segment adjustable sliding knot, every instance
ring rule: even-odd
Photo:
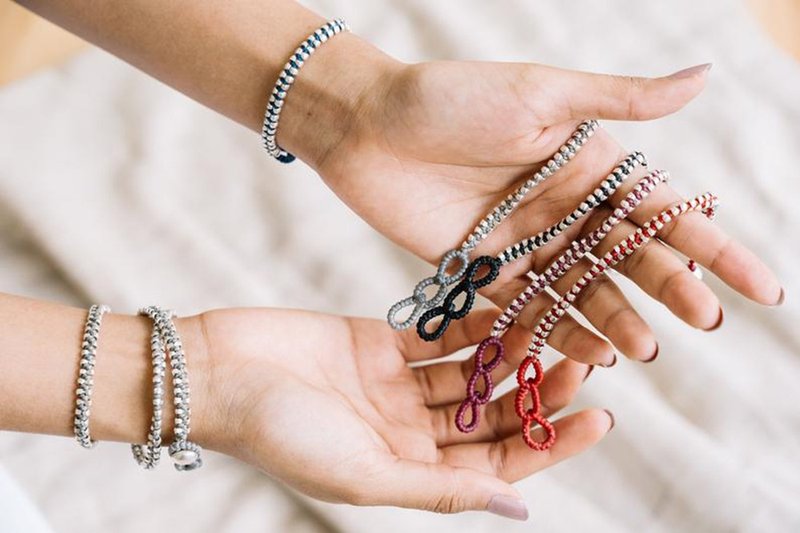
[[[451,321],[464,318],[473,307],[477,290],[490,284],[498,277],[501,263],[498,258],[490,256],[480,256],[467,266],[464,277],[444,299],[442,304],[432,308],[422,314],[417,323],[417,332],[420,338],[426,341],[433,341],[439,339],[449,327]],[[439,325],[432,332],[426,331],[426,324],[441,315],[442,319]],[[463,293],[466,299],[458,309],[455,305],[455,300]],[[477,271],[484,266],[488,267],[488,271],[482,277],[476,278]]]
[[[491,375],[492,371],[497,368],[504,357],[504,346],[502,341],[499,337],[491,336],[483,340],[477,348],[474,357],[474,370],[467,384],[467,394],[457,410],[455,418],[455,424],[460,431],[466,433],[474,431],[480,421],[480,406],[488,403],[491,399],[494,387]],[[493,345],[496,351],[494,357],[484,364],[484,358],[486,350]],[[482,393],[475,388],[481,378],[484,383],[484,392]],[[464,419],[468,408],[471,412],[470,423],[465,423]]]

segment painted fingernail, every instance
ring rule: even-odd
[[[613,414],[610,410],[606,409],[603,410],[608,414],[610,421],[610,425],[608,430],[609,432],[614,428],[615,424],[615,418]]]
[[[785,291],[783,287],[781,287],[781,290],[779,298],[775,305],[775,306],[779,306],[783,305],[785,298]]]
[[[588,378],[594,369],[594,365],[589,365],[588,369],[583,379],[583,382],[585,382]]]
[[[610,363],[606,364],[601,364],[602,367],[607,368],[614,367],[617,362],[617,356],[614,352],[614,354],[612,354],[613,358]]]
[[[719,310],[719,317],[717,321],[714,326],[705,330],[705,331],[709,332],[714,331],[720,328],[724,320],[724,315],[722,307],[720,307]]]
[[[702,74],[710,70],[712,66],[712,63],[706,63],[687,68],[676,72],[668,76],[669,79],[683,79],[690,78],[694,76]]]
[[[649,363],[653,362],[657,358],[659,354],[660,347],[657,342],[656,345],[655,351],[652,356],[645,360],[642,360],[643,363]]]
[[[492,497],[487,507],[487,511],[494,514],[516,520],[524,521],[528,519],[529,513],[525,503],[521,500],[512,496],[499,494]]]

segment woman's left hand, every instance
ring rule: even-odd
[[[426,363],[477,343],[498,313],[492,310],[477,311],[449,331],[445,338],[431,344],[420,341],[413,332],[395,332],[382,321],[339,317],[307,312],[255,309],[216,310],[183,320],[182,331],[203,331],[203,350],[189,340],[192,352],[206,351],[205,372],[195,374],[192,387],[197,401],[198,439],[203,445],[242,459],[308,495],[322,500],[363,505],[390,505],[450,513],[468,510],[487,510],[522,520],[528,515],[512,483],[582,451],[598,442],[613,425],[609,413],[596,409],[583,410],[556,420],[557,441],[548,451],[534,452],[520,438],[520,421],[513,410],[513,390],[485,405],[483,421],[473,433],[459,433],[453,422],[455,410],[463,398],[470,368],[469,361],[446,361],[411,368],[411,363]],[[591,368],[566,358],[548,370],[542,388],[543,415],[552,416],[570,403]],[[514,327],[505,337],[507,357],[493,374],[496,381],[512,374],[529,341],[523,329]]]

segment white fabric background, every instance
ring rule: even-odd
[[[189,479],[166,467],[155,473],[139,472],[125,446],[104,444],[89,454],[65,439],[1,433],[0,460],[57,532],[226,531],[386,531],[635,531],[639,532],[800,531],[800,362],[798,251],[800,136],[800,66],[768,43],[738,1],[609,2],[405,0],[334,1],[307,2],[328,16],[344,16],[359,33],[405,61],[444,58],[535,61],[588,70],[657,75],[705,61],[715,62],[707,91],[679,115],[647,124],[606,124],[628,147],[645,150],[654,164],[672,170],[674,186],[687,195],[713,189],[724,202],[717,223],[758,252],[786,281],[787,305],[771,310],[742,300],[715,279],[705,279],[721,296],[727,318],[722,330],[709,334],[693,331],[623,281],[630,296],[653,325],[662,347],[658,362],[649,366],[623,361],[612,370],[594,372],[577,404],[607,406],[616,413],[617,428],[592,451],[520,483],[535,524],[518,524],[478,512],[446,517],[413,511],[320,504],[288,492],[254,470],[220,455],[209,456],[205,470]],[[431,268],[392,246],[349,212],[302,163],[284,167],[267,159],[253,135],[102,52],[92,50],[66,65],[0,89],[0,290],[83,305],[99,300],[131,313],[142,303],[159,302],[185,314],[220,306],[259,305],[306,307],[334,312],[378,316]],[[14,520],[26,520],[25,505],[1,507],[0,530],[17,531]],[[0,494],[14,502],[12,483],[0,472]]]

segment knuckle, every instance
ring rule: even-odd
[[[498,476],[501,478],[508,468],[508,448],[503,441],[495,441],[489,445],[489,460]]]
[[[695,279],[688,270],[675,270],[666,277],[660,287],[657,296],[660,301],[667,303],[669,303],[670,295],[679,293],[677,286]]]
[[[460,509],[457,496],[453,494],[442,494],[433,500],[429,508],[431,511],[442,514],[450,514],[458,512]]]
[[[462,378],[464,382],[468,382],[472,376],[475,370],[475,366],[472,359],[468,358],[469,359],[465,359],[459,363],[459,368]]]
[[[502,431],[505,421],[509,416],[506,411],[506,402],[500,401],[494,402],[494,416],[490,417],[487,417],[488,426],[491,432],[493,438],[500,438],[503,432]]]
[[[633,277],[636,271],[640,269],[646,258],[648,258],[650,253],[657,248],[657,243],[651,241],[646,243],[623,260],[620,266],[623,273],[629,277]]]
[[[636,120],[642,118],[643,114],[640,102],[640,97],[644,89],[646,80],[640,77],[623,75],[616,75],[614,78],[614,84],[620,99],[627,108],[627,115],[632,119]]]
[[[722,245],[714,252],[711,260],[709,266],[709,270],[715,271],[720,263],[733,251],[734,246],[734,242],[732,238],[727,237]]]
[[[450,478],[443,491],[430,499],[425,507],[428,510],[442,514],[451,514],[459,512],[466,509],[466,505],[459,489],[458,473],[452,471]]]
[[[581,291],[576,301],[576,307],[580,310],[585,308],[586,303],[592,299],[599,291],[603,290],[610,289],[615,285],[611,279],[604,273],[595,277],[592,282]]]

